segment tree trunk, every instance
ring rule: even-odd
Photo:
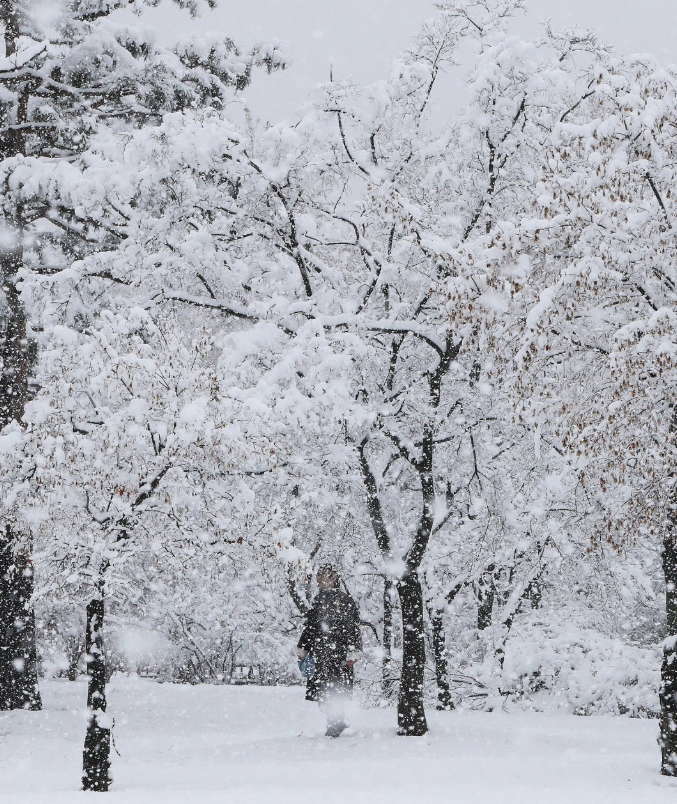
[[[382,679],[382,696],[385,701],[389,701],[392,697],[394,689],[394,679],[392,673],[392,650],[393,628],[393,603],[394,585],[391,579],[386,578],[384,582],[383,605],[383,648]]]
[[[14,669],[12,651],[12,636],[14,620],[14,597],[12,593],[12,579],[14,563],[14,557],[12,549],[12,541],[8,526],[6,533],[0,533],[0,710],[8,710],[14,708],[12,704],[14,697]]]
[[[425,659],[424,608],[422,591],[418,573],[414,570],[409,570],[405,576],[396,583],[400,600],[403,631],[403,653],[402,670],[398,702],[398,734],[405,736],[423,736],[428,730],[423,699],[423,690]]]
[[[35,638],[35,622],[31,602],[33,591],[33,571],[29,558],[23,553],[15,555],[13,550],[15,539],[8,525],[0,540],[0,709],[26,709],[36,711],[42,708],[37,675],[37,656]]]
[[[16,535],[7,523],[3,540],[0,574],[0,709],[15,708],[41,709],[41,705],[37,682],[37,655],[35,641],[34,615],[30,603],[33,591],[33,572],[28,559],[18,552]],[[0,345],[0,430],[12,422],[21,423],[28,398],[30,363],[26,312],[17,285],[19,274],[23,264],[23,231],[20,212],[13,217],[6,217],[2,220],[3,236],[0,246],[0,278],[6,306],[5,328]]]
[[[662,755],[661,774],[669,776],[677,776],[677,571],[677,548],[672,534],[673,528],[669,527],[669,534],[664,540],[662,563],[666,586],[666,602],[667,624],[669,637],[664,644],[664,653],[661,671],[660,706],[660,732],[659,743]]]
[[[104,608],[103,599],[94,599],[87,605],[86,643],[87,663],[87,671],[89,679],[87,705],[90,711],[83,753],[83,776],[82,780],[83,790],[107,792],[111,783],[110,770],[110,746],[111,734],[105,714],[106,708],[106,666],[103,637]]]
[[[432,629],[432,640],[435,664],[436,679],[438,691],[438,703],[436,708],[441,711],[452,711],[455,707],[451,695],[448,679],[448,671],[446,641],[446,636],[442,610],[431,607],[429,613]]]
[[[14,627],[14,652],[17,677],[16,692],[16,707],[35,711],[42,710],[42,705],[38,684],[35,618],[31,602],[33,593],[34,579],[32,564],[25,554],[20,554],[16,557],[15,572],[16,606],[16,617]]]
[[[26,313],[17,285],[19,273],[23,265],[23,232],[20,219],[5,218],[2,222],[4,241],[1,245],[0,256],[0,277],[6,305],[6,323],[1,352],[2,364],[0,371],[0,430],[11,422],[21,422],[28,397],[29,361],[28,329]]]
[[[493,610],[495,599],[495,592],[494,575],[495,567],[492,565],[487,568],[487,572],[479,579],[476,585],[476,593],[478,601],[477,622],[477,626],[478,630],[485,630],[491,626]]]
[[[18,280],[24,261],[24,227],[21,207],[17,206],[0,221],[2,232],[0,247],[0,286],[4,294],[6,307],[5,329],[0,346],[0,430],[12,422],[21,423],[28,398],[30,363],[26,312],[18,287]],[[20,635],[14,633],[11,627],[9,636],[13,636],[16,654],[4,644],[0,644],[0,709],[4,706],[7,696],[3,694],[1,685],[6,685],[15,673],[15,669],[23,662],[28,669],[27,673],[21,672],[15,700],[21,701],[30,708],[41,708],[36,675],[34,685],[31,679],[36,658],[34,613],[24,605],[17,618],[21,623]],[[0,137],[0,159],[26,154],[26,142],[31,93],[31,82],[28,78],[18,89],[15,117]],[[0,5],[0,22],[3,28],[5,56],[10,57],[17,55],[20,44],[24,17],[19,0],[4,0]],[[27,587],[30,593],[25,599],[30,601],[33,585],[32,574],[23,581],[17,577],[16,593],[20,598]],[[1,617],[7,614],[7,603],[0,602],[0,640],[7,641],[7,624]],[[12,538],[8,551],[16,553],[16,539]],[[0,588],[0,596],[8,589],[3,584]],[[7,526],[7,533],[13,535]]]
[[[67,640],[67,650],[66,654],[68,659],[67,678],[70,681],[77,681],[79,672],[79,661],[83,651],[83,646],[80,637],[72,637]]]

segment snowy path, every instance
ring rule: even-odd
[[[304,703],[302,689],[160,685],[140,680],[115,679],[110,686],[110,710],[116,721],[115,738],[121,757],[114,755],[114,786],[105,801],[123,804],[340,804],[494,804],[672,804],[677,796],[677,782],[658,775],[657,722],[529,714],[430,713],[431,734],[424,738],[399,738],[394,735],[394,711],[359,711],[352,715],[354,729],[335,742],[322,737],[324,721],[314,705]],[[43,682],[44,712],[0,713],[0,801],[15,804],[61,804],[89,801],[97,794],[77,793],[85,722],[81,707],[85,697],[85,683]]]

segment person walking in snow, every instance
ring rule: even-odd
[[[354,672],[353,668],[362,649],[362,643],[357,605],[350,595],[340,590],[338,574],[332,565],[324,565],[318,570],[317,577],[319,591],[307,616],[306,623],[297,646],[297,654],[300,661],[306,663],[312,657],[315,672],[307,681],[306,700],[318,701],[321,710],[327,714],[327,737],[339,737],[347,725],[345,718],[345,703],[352,695]]]

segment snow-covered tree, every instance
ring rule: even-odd
[[[671,413],[660,418],[667,442],[645,411],[672,411],[669,336],[670,179],[672,76],[646,60],[622,61],[587,32],[546,30],[538,40],[524,41],[509,34],[510,18],[521,2],[444,3],[383,81],[366,88],[335,79],[320,87],[295,123],[256,127],[238,93],[254,60],[273,67],[283,59],[275,48],[242,58],[232,50],[133,51],[128,69],[154,64],[134,95],[120,92],[116,114],[101,113],[61,162],[49,154],[6,161],[7,203],[36,213],[22,251],[20,302],[41,346],[21,411],[25,430],[8,423],[0,447],[11,459],[1,478],[6,517],[36,540],[38,566],[59,568],[41,588],[85,603],[104,576],[111,611],[163,630],[180,646],[193,678],[218,679],[237,653],[279,665],[309,600],[313,561],[339,564],[376,642],[386,698],[400,675],[398,717],[401,734],[425,734],[424,681],[426,639],[432,648],[440,708],[451,708],[448,630],[464,665],[476,667],[486,706],[557,672],[509,656],[510,637],[536,640],[562,611],[588,628],[602,621],[604,608],[626,611],[651,585],[632,531],[650,554],[658,509],[669,512]],[[462,41],[475,60],[464,111],[450,122],[439,113],[438,78]],[[168,79],[167,67],[187,102],[170,93],[156,108],[142,93]],[[213,66],[222,56],[232,60],[227,74]]]
[[[99,504],[91,503],[90,476],[76,459],[70,485],[78,517],[101,516],[116,544],[131,550],[125,516],[156,515],[147,492],[161,471],[163,486],[184,497],[192,478],[208,478],[223,461],[229,473],[258,478],[262,490],[283,471],[287,486],[277,486],[277,526],[294,521],[302,533],[318,512],[364,504],[357,555],[384,579],[385,601],[397,590],[404,620],[403,680],[400,686],[400,727],[405,734],[426,731],[422,702],[424,600],[419,576],[431,537],[448,528],[437,555],[454,552],[451,525],[481,544],[488,528],[495,537],[494,548],[471,551],[449,570],[449,590],[430,595],[439,659],[444,658],[440,612],[457,585],[455,576],[480,592],[487,575],[513,578],[502,621],[506,627],[539,571],[548,533],[524,524],[540,491],[533,481],[517,513],[503,502],[512,492],[501,476],[507,466],[534,473],[513,451],[534,443],[533,431],[512,424],[501,382],[511,351],[498,348],[517,320],[511,309],[524,269],[515,253],[514,220],[528,203],[543,135],[553,117],[543,100],[550,87],[540,60],[505,38],[500,24],[509,9],[478,5],[476,21],[453,6],[426,28],[387,80],[365,90],[334,81],[319,90],[315,104],[299,123],[253,132],[235,105],[225,112],[169,114],[161,125],[124,138],[100,137],[77,190],[83,208],[123,210],[126,238],[119,246],[87,256],[53,278],[51,297],[61,300],[50,312],[75,325],[80,296],[92,297],[103,278],[118,285],[117,311],[100,317],[87,358],[105,359],[112,381],[101,404],[86,388],[94,373],[63,350],[64,330],[53,330],[57,361],[45,390],[59,377],[70,376],[84,442],[100,437],[99,456],[110,438],[109,424],[121,417],[131,475],[103,457]],[[436,77],[460,37],[480,28],[480,64],[471,111],[452,131],[434,132],[426,117]],[[251,416],[251,423],[215,449],[200,435],[185,454],[180,411],[162,387],[206,400],[200,424],[220,436],[228,417]],[[63,427],[65,408],[43,415],[40,396],[30,408],[35,434]],[[197,316],[204,326],[205,352],[198,357],[192,344]],[[256,450],[257,437],[263,446],[251,471],[239,450]],[[306,503],[306,526],[293,512],[299,494]],[[101,350],[113,331],[126,345]],[[76,351],[92,334],[71,335]],[[182,451],[165,473],[166,456]],[[306,555],[315,549],[316,533],[305,546]],[[562,71],[560,53],[548,56]],[[183,529],[200,508],[194,504]],[[215,495],[233,496],[228,486]]]
[[[522,417],[558,438],[577,482],[572,500],[595,549],[616,553],[632,574],[632,553],[645,553],[621,594],[643,589],[642,563],[651,568],[660,554],[665,578],[668,638],[664,643],[661,701],[662,773],[675,775],[677,748],[675,720],[675,584],[677,580],[674,541],[674,331],[675,277],[672,268],[674,249],[672,188],[676,75],[647,56],[624,59],[599,46],[588,47],[583,84],[560,115],[537,188],[537,205],[530,235],[523,240],[531,260],[531,306],[526,305],[526,327],[519,353],[517,381]]]
[[[0,144],[2,183],[2,235],[0,267],[4,297],[0,313],[2,325],[0,380],[0,428],[21,424],[31,389],[32,365],[35,361],[35,334],[43,327],[42,311],[60,300],[42,298],[31,281],[60,271],[77,258],[99,250],[115,249],[126,237],[127,213],[115,205],[83,205],[73,197],[73,187],[81,186],[90,142],[107,131],[118,137],[125,131],[158,123],[164,113],[185,108],[220,107],[234,90],[247,86],[254,65],[275,69],[285,62],[276,46],[261,46],[243,55],[227,37],[217,35],[168,49],[157,47],[150,32],[116,23],[116,10],[141,7],[144,3],[67,0],[49,6],[16,0],[7,0],[0,9],[5,48],[0,71]],[[1,679],[8,684],[15,673],[8,650],[3,650]],[[68,313],[79,314],[81,327],[88,321],[90,297]],[[2,518],[13,533],[18,519],[7,505]],[[178,2],[197,13],[199,3]],[[9,635],[15,625],[3,623],[2,633]],[[11,536],[17,550],[22,538],[18,532]],[[91,292],[102,293],[101,285]]]

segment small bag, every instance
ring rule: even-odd
[[[309,653],[303,659],[298,662],[299,669],[304,678],[309,679],[313,678],[315,675],[315,661],[313,655]]]

